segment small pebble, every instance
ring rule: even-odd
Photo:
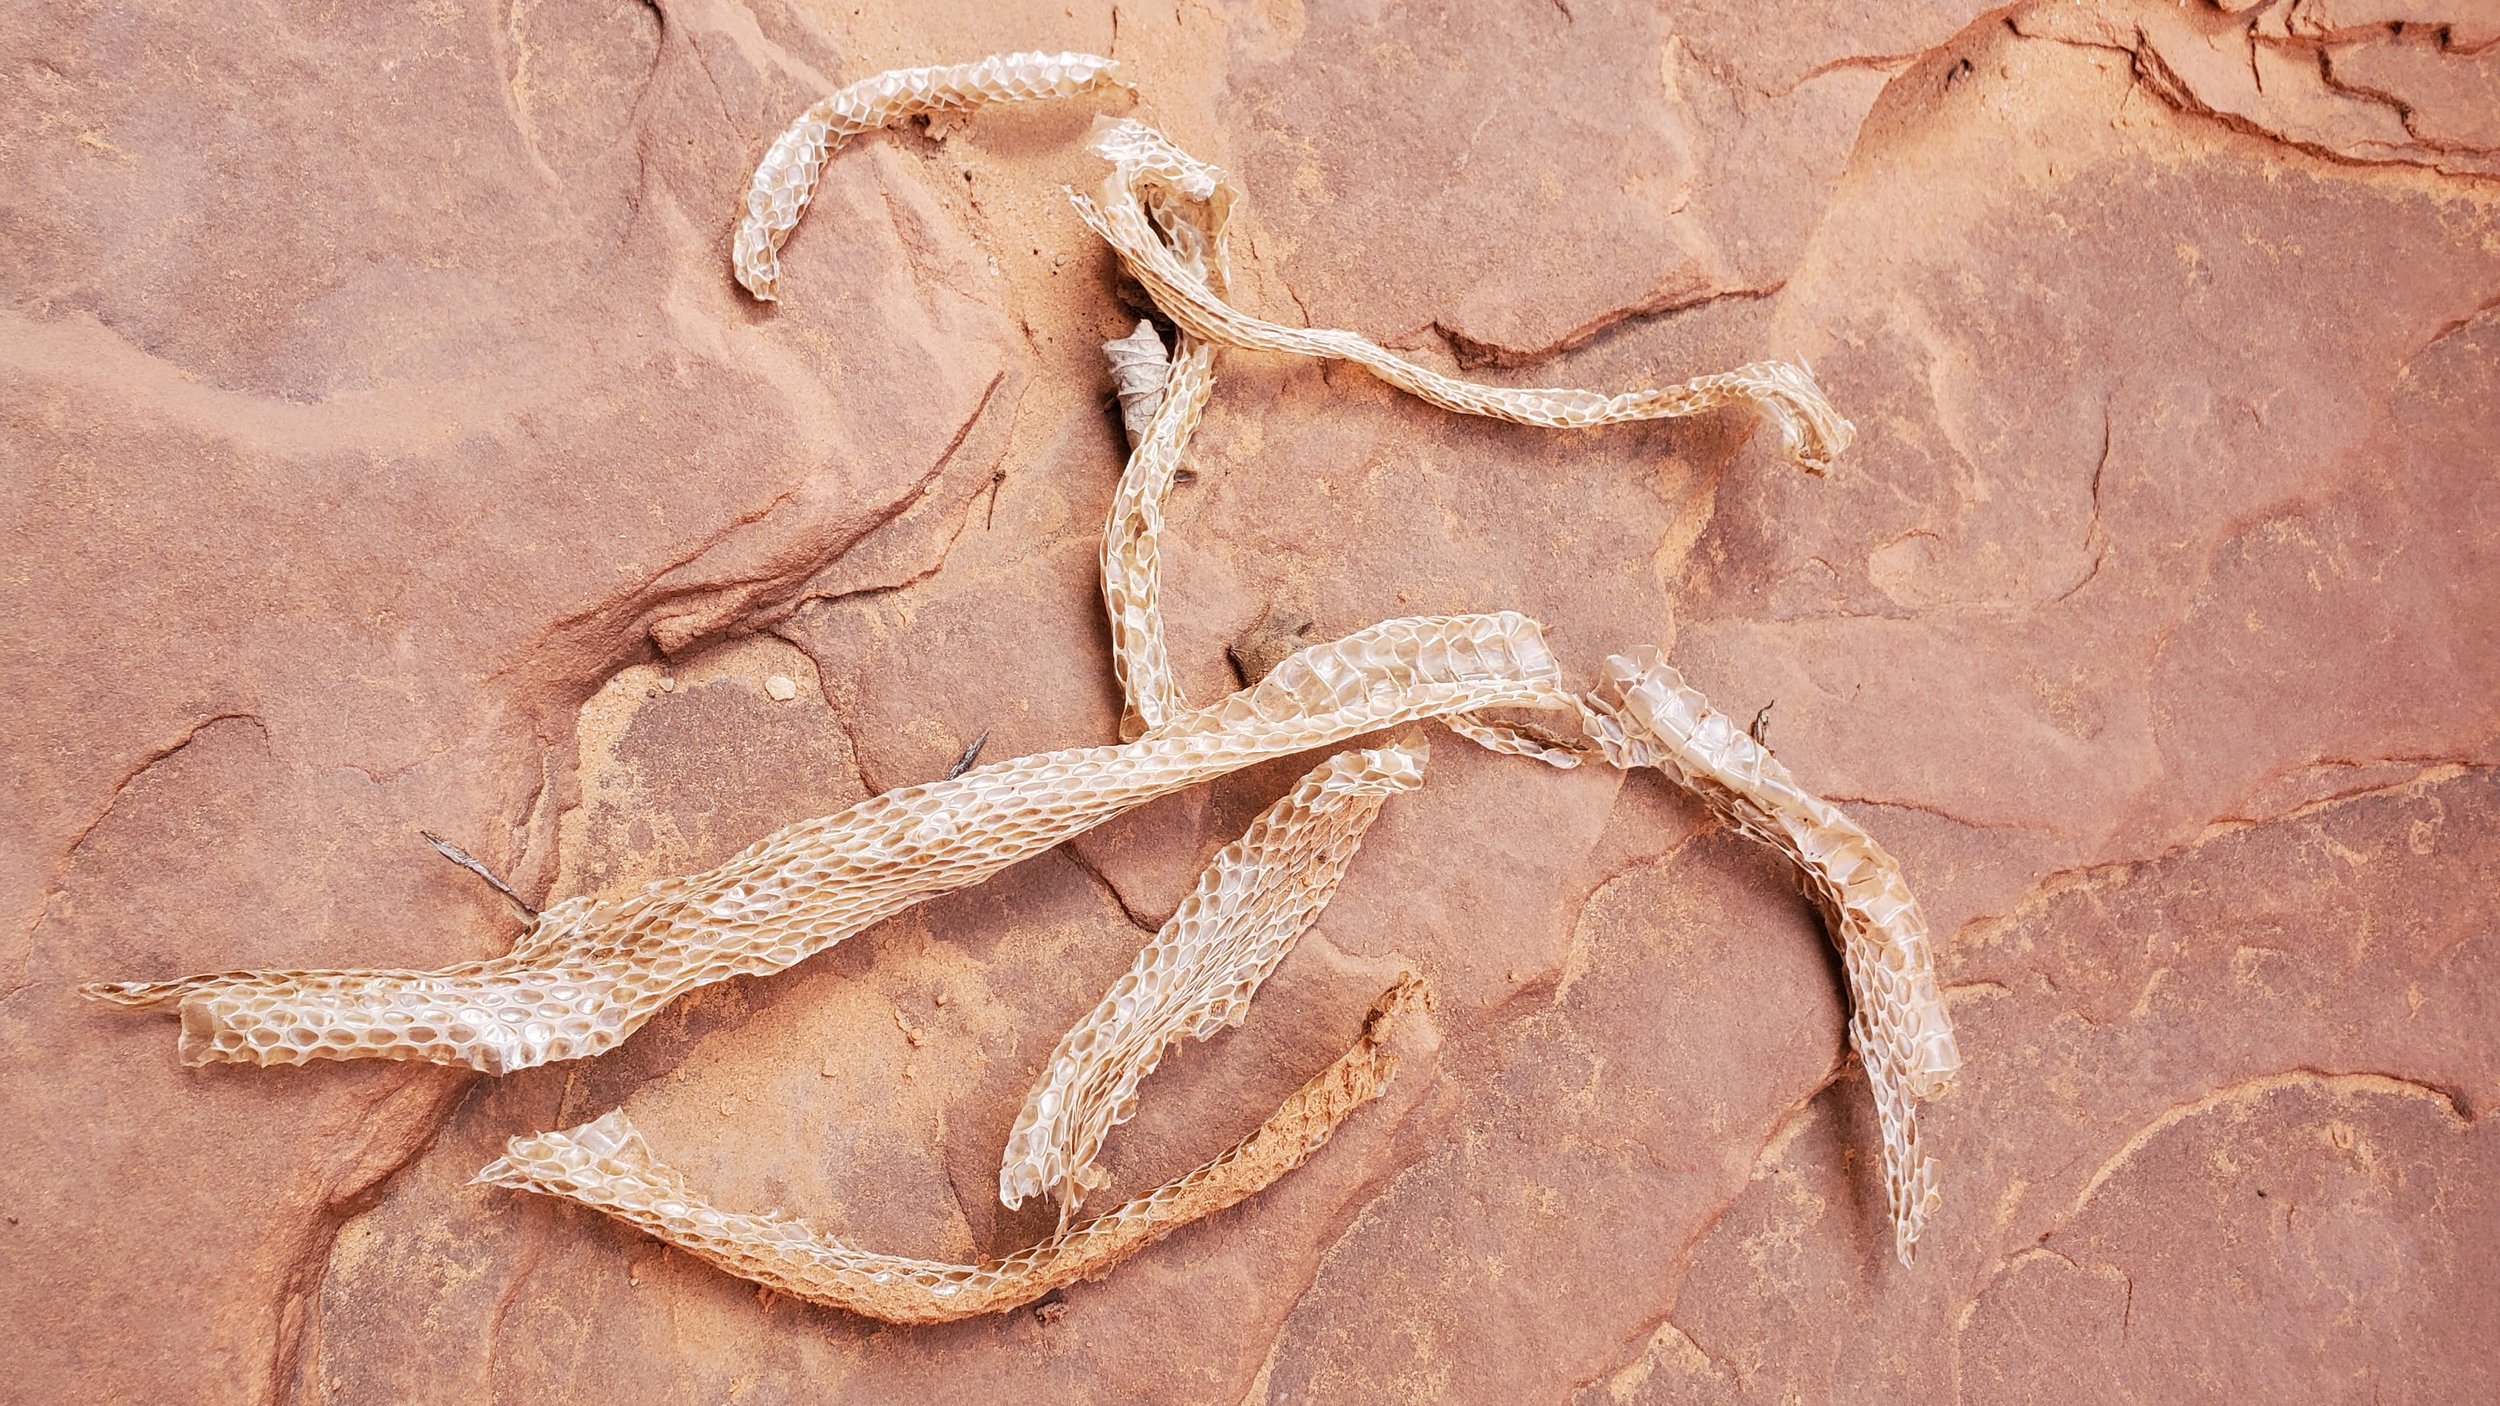
[[[775,701],[786,702],[796,698],[798,691],[796,683],[787,676],[777,674],[767,677],[764,683],[764,689],[768,696]]]

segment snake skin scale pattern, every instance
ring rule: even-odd
[[[1314,769],[1209,863],[1195,887],[1101,1002],[1062,1038],[1023,1107],[1007,1142],[999,1184],[1001,1202],[1012,1210],[1033,1194],[1057,1197],[1063,1226],[1083,1196],[1103,1183],[1093,1162],[1110,1130],[1134,1114],[1138,1083],[1156,1067],[1165,1048],[1182,1037],[1205,1039],[1244,1020],[1255,992],[1334,893],[1363,837],[1389,796],[1421,786],[1428,749],[1419,742],[1340,754]]]
[[[1076,1281],[1097,1277],[1173,1229],[1237,1204],[1310,1159],[1352,1111],[1380,1094],[1397,1065],[1387,1049],[1401,1025],[1421,1020],[1426,999],[1420,982],[1409,976],[1381,997],[1355,1046],[1297,1091],[1258,1129],[1223,1155],[1103,1216],[1069,1227],[1027,1248],[988,1264],[946,1263],[859,1250],[787,1213],[728,1212],[710,1205],[674,1169],[659,1161],[622,1109],[570,1130],[512,1139],[505,1155],[478,1173],[478,1182],[562,1197],[614,1216],[743,1278],[811,1302],[894,1323],[937,1323],[1013,1309]]]
[[[1097,198],[1070,197],[1173,329],[1171,345],[1151,320],[1105,348],[1132,450],[1107,512],[1100,562],[1115,674],[1125,700],[1119,742],[1031,755],[873,797],[839,814],[792,824],[709,871],[550,906],[506,954],[437,970],[249,971],[81,987],[97,1000],[178,1012],[186,1063],[385,1058],[465,1064],[493,1075],[609,1050],[677,995],[732,976],[777,972],[923,899],[969,886],[1144,802],[1251,765],[1431,718],[1486,748],[1567,768],[1591,760],[1656,770],[1795,863],[1840,949],[1851,1000],[1849,1032],[1874,1091],[1896,1252],[1906,1264],[1940,1198],[1938,1170],[1917,1142],[1917,1103],[1942,1093],[1960,1061],[1917,904],[1890,854],[1691,689],[1652,649],[1610,657],[1588,695],[1571,694],[1536,622],[1508,612],[1389,620],[1289,656],[1256,682],[1206,707],[1190,708],[1173,675],[1159,596],[1164,505],[1213,389],[1216,352],[1230,347],[1351,361],[1432,405],[1532,425],[1579,429],[1752,403],[1774,424],[1793,463],[1822,474],[1855,437],[1800,363],[1762,362],[1666,387],[1617,393],[1475,385],[1411,363],[1351,332],[1285,327],[1231,305],[1228,226],[1238,195],[1224,174],[1137,121],[1120,121],[1093,138],[1113,170]],[[1055,1197],[1061,1229],[1040,1243],[988,1265],[955,1265],[859,1250],[793,1215],[719,1210],[657,1157],[622,1109],[571,1130],[515,1138],[478,1180],[579,1201],[772,1289],[897,1323],[925,1323],[1001,1311],[1108,1269],[1179,1225],[1238,1203],[1306,1161],[1391,1075],[1395,1032],[1424,1022],[1429,996],[1411,975],[1381,998],[1358,1044],[1225,1155],[1100,1217],[1069,1225],[1083,1196],[1103,1184],[1096,1157],[1170,1043],[1240,1023],[1257,989],[1330,898],[1387,797],[1422,784],[1425,747],[1411,739],[1327,758],[1209,862],[1195,890],[1095,1008],[1060,1042],[1028,1096],[1001,1159],[1001,1200]],[[802,113],[757,166],[732,248],[735,275],[761,301],[779,296],[778,248],[806,210],[827,159],[846,139],[925,113],[1126,87],[1108,58],[1012,53],[955,67],[897,70],[845,87]],[[1525,708],[1577,717],[1586,740],[1486,714]]]

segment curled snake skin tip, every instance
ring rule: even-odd
[[[1075,97],[1111,86],[1133,93],[1114,60],[1084,53],[1010,53],[960,65],[891,70],[848,85],[809,107],[771,144],[752,177],[732,246],[732,265],[738,281],[759,301],[779,300],[779,248],[811,204],[825,163],[846,141],[925,113],[966,110],[994,103]]]
[[[599,1210],[738,1276],[810,1302],[900,1324],[938,1323],[1005,1311],[1078,1281],[1097,1277],[1179,1227],[1239,1204],[1313,1157],[1349,1114],[1380,1094],[1397,1068],[1396,1046],[1420,1038],[1430,1002],[1420,979],[1409,974],[1383,995],[1354,1046],[1285,1101],[1257,1130],[1212,1161],[1115,1209],[989,1264],[947,1263],[860,1250],[795,1215],[724,1210],[707,1203],[677,1170],[660,1161],[622,1109],[574,1129],[511,1139],[504,1155],[479,1172],[473,1182],[556,1196]]]
[[[1133,446],[1142,441],[1161,402],[1170,373],[1170,355],[1152,322],[1141,318],[1128,336],[1103,343],[1126,434]]]

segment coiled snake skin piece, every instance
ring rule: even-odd
[[[1908,1265],[1927,1217],[1940,1201],[1935,1168],[1918,1144],[1916,1101],[1941,1094],[1960,1062],[1948,1016],[1936,986],[1925,921],[1893,857],[1838,809],[1803,789],[1777,759],[1694,690],[1652,648],[1609,658],[1599,684],[1584,700],[1589,733],[1617,766],[1652,766],[1703,798],[1736,829],[1782,851],[1798,866],[1840,949],[1851,999],[1850,1035],[1868,1074],[1879,1116],[1886,1186],[1899,1258]]]
[[[179,1006],[185,1062],[303,1063],[313,1059],[390,1058],[464,1064],[495,1074],[604,1052],[683,992],[733,976],[777,972],[925,898],[968,886],[1139,804],[1266,759],[1314,749],[1402,723],[1489,706],[1561,706],[1559,671],[1536,623],[1514,613],[1393,620],[1290,656],[1263,680],[1133,743],[1041,753],[872,797],[837,815],[791,825],[706,873],[655,882],[619,899],[572,899],[548,909],[506,955],[434,971],[227,972],[172,981],[85,985],[84,995],[132,1007]]]
[[[1105,342],[1103,346],[1126,433],[1133,447],[1143,441],[1162,400],[1170,374],[1170,357],[1152,322],[1141,319],[1127,336]]]
[[[571,1130],[510,1140],[506,1155],[481,1171],[476,1181],[567,1198],[617,1217],[732,1273],[802,1299],[894,1323],[936,1323],[1011,1309],[1078,1280],[1097,1277],[1173,1229],[1241,1202],[1308,1160],[1353,1110],[1380,1093],[1397,1065],[1389,1050],[1401,1025],[1420,1019],[1426,1002],[1420,981],[1409,976],[1381,997],[1355,1046],[1291,1096],[1252,1135],[1207,1164],[1106,1214],[988,1265],[953,1264],[862,1251],[786,1213],[725,1212],[706,1203],[677,1171],[658,1161],[622,1109]]]
[[[1804,365],[1767,361],[1657,389],[1611,394],[1564,388],[1522,389],[1463,382],[1408,361],[1349,331],[1293,328],[1259,319],[1232,307],[1217,288],[1158,233],[1155,211],[1139,187],[1141,171],[1199,165],[1143,123],[1127,119],[1097,136],[1094,147],[1115,164],[1097,199],[1070,194],[1081,218],[1110,245],[1162,314],[1191,335],[1225,345],[1355,362],[1391,384],[1443,408],[1530,425],[1576,428],[1692,415],[1739,401],[1752,401],[1778,425],[1787,457],[1809,473],[1824,474],[1855,437],[1854,427],[1831,407]]]
[[[1094,1009],[1062,1038],[1027,1098],[1007,1143],[999,1182],[1001,1203],[1014,1209],[1032,1195],[1055,1195],[1063,1227],[1077,1204],[1106,1178],[1093,1164],[1107,1134],[1134,1113],[1138,1085],[1157,1065],[1166,1047],[1184,1037],[1202,1040],[1246,1018],[1252,996],[1333,894],[1366,831],[1389,796],[1421,785],[1428,749],[1418,742],[1340,754],[1312,771],[1210,862],[1191,893]]]
[[[1115,61],[1083,53],[1011,53],[963,65],[892,70],[839,89],[804,111],[773,143],[754,174],[733,243],[732,260],[737,279],[760,302],[778,299],[778,249],[810,205],[825,162],[845,141],[927,112],[965,110],[992,103],[1079,96],[1109,85],[1125,86]]]

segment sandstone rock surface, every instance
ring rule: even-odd
[[[2500,14],[2467,0],[1876,2],[1838,17],[1591,0],[1511,7],[449,0],[424,7],[23,7],[0,21],[14,100],[0,107],[0,508],[0,760],[0,1266],[17,1400],[305,1401],[1630,1402],[2491,1399],[2500,1367],[2500,278]],[[507,1138],[627,1107],[664,1156],[729,1204],[791,1207],[881,1249],[969,1258],[1037,1239],[1049,1213],[997,1205],[997,1155],[1031,1074],[1226,842],[1300,770],[1279,764],[1161,803],[780,976],[698,992],[604,1059],[493,1080],[425,1067],[181,1068],[170,1023],[79,1003],[75,983],[255,965],[432,965],[499,950],[516,917],[415,835],[444,834],[543,900],[711,864],[780,824],[941,772],[983,731],[991,759],[1116,735],[1093,547],[1123,449],[1097,347],[1136,315],[1057,188],[1095,181],[1083,104],[865,140],[835,160],[770,311],[736,293],[724,251],[746,172],[788,115],[839,80],[1013,48],[1096,50],[1131,63],[1144,115],[1245,184],[1235,285],[1244,303],[1525,383],[1624,386],[1802,352],[1862,437],[1830,481],[1791,476],[1740,416],[1564,435],[1443,416],[1346,369],[1229,354],[1165,546],[1175,664],[1201,699],[1295,630],[1320,639],[1393,614],[1519,608],[1574,662],[1653,641],[1731,715],[1771,705],[1770,744],[1900,854],[1929,911],[1968,1066],[1926,1125],[1948,1198],[1913,1270],[1890,1261],[1864,1084],[1845,1055],[1835,962],[1781,868],[1648,779],[1551,771],[1443,740],[1241,1030],[1173,1052],[1108,1150],[1118,1198],[1219,1151],[1336,1053],[1397,969],[1431,977],[1442,1041],[1301,1172],[1035,1312],[908,1332],[776,1300],[585,1212],[464,1184]]]

